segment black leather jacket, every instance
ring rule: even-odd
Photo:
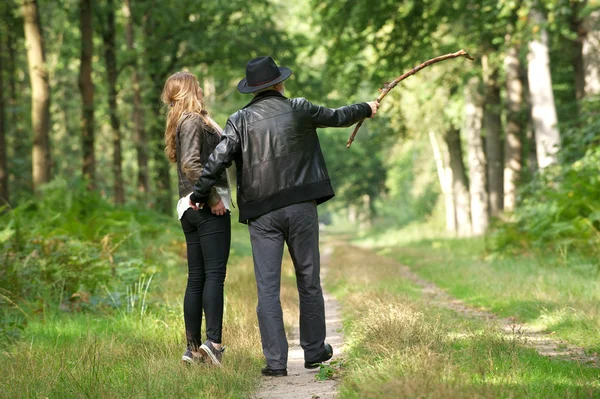
[[[184,113],[179,120],[176,132],[176,152],[178,176],[178,185],[180,198],[184,197],[193,191],[193,185],[198,179],[202,173],[204,165],[212,152],[219,143],[220,137],[213,127],[206,124],[199,114],[191,113]],[[211,206],[219,202],[221,199],[214,188],[209,191],[209,197],[206,203]],[[221,172],[218,176],[217,185],[227,188],[227,181],[225,172]]]
[[[370,106],[364,103],[333,109],[314,105],[303,98],[288,99],[277,91],[267,91],[259,94],[241,110],[230,116],[222,135],[222,140],[210,156],[199,179],[195,185],[191,199],[196,202],[206,202],[211,188],[217,181],[224,168],[230,166],[232,161],[236,161],[237,181],[237,199],[242,223],[276,209],[296,203],[313,200],[319,204],[331,199],[334,195],[316,131],[317,127],[347,127],[372,114]]]

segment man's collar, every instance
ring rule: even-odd
[[[275,90],[266,90],[268,91],[261,92],[256,95],[244,108],[245,108],[264,98],[269,97],[275,96],[276,97],[285,97],[279,91]]]

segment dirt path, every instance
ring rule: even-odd
[[[254,397],[260,399],[329,399],[335,397],[337,381],[333,380],[317,381],[315,377],[319,370],[308,370],[304,368],[304,360],[303,351],[299,344],[299,335],[298,326],[296,325],[293,332],[288,355],[288,377],[274,377],[264,378],[260,389]],[[340,307],[336,300],[326,292],[324,292],[326,318],[327,324],[327,341],[334,349],[334,356],[332,360],[338,359],[343,351],[343,339]],[[322,268],[322,280],[326,273],[330,258],[333,251],[332,247],[323,247],[321,258]]]
[[[421,278],[404,265],[397,263],[399,271],[403,277],[422,287],[424,295],[434,304],[454,311],[466,317],[484,319],[490,322],[497,323],[503,333],[507,335],[521,340],[524,344],[534,348],[540,355],[578,362],[594,367],[600,367],[600,358],[599,354],[587,355],[583,348],[572,345],[550,336],[550,334],[527,325],[518,323],[515,318],[500,318],[496,315],[481,309],[477,309],[450,295],[441,288],[432,283]]]

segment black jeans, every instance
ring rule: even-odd
[[[195,351],[202,343],[201,334],[202,315],[203,311],[206,321],[207,339],[215,343],[221,343],[223,312],[223,292],[226,268],[230,250],[231,224],[229,212],[221,217],[212,214],[209,207],[196,211],[189,208],[183,215],[181,222],[185,236],[187,248],[188,268],[188,280],[184,300],[184,317],[188,346]]]

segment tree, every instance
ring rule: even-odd
[[[80,14],[81,50],[79,77],[78,83],[82,99],[82,110],[81,125],[82,133],[83,167],[82,172],[84,177],[88,182],[88,186],[90,189],[94,188],[95,182],[95,171],[96,163],[95,159],[94,116],[94,87],[92,79],[93,34],[92,17],[93,13],[91,0],[80,0],[79,4]]]
[[[444,139],[448,147],[449,159],[449,165],[452,177],[451,188],[454,207],[454,214],[456,219],[457,229],[457,234],[462,237],[469,236],[472,234],[472,229],[471,214],[469,192],[469,184],[463,160],[463,154],[460,136],[460,130],[452,127],[445,132]]]
[[[125,0],[124,5],[124,9],[126,20],[126,37],[127,47],[131,61],[132,73],[132,79],[131,83],[133,92],[133,113],[132,117],[133,121],[135,136],[134,140],[137,156],[137,188],[139,193],[143,196],[149,192],[149,183],[148,152],[146,138],[145,118],[142,100],[142,95],[140,79],[140,75],[138,71],[139,65],[137,53],[135,47],[134,19],[132,13],[131,0]]]
[[[12,156],[9,162],[11,196],[15,198],[21,193],[31,194],[32,180],[31,143],[23,128],[23,116],[24,112],[20,111],[24,100],[22,94],[25,90],[17,74],[17,64],[21,62],[21,55],[17,53],[17,47],[23,46],[23,21],[17,18],[11,11],[9,7],[2,12],[6,28],[6,35],[1,35],[0,40],[5,37],[5,49],[7,57],[5,69],[8,77],[7,88],[8,97],[7,118],[7,134],[11,139],[7,146],[12,146]]]
[[[503,150],[501,112],[499,77],[498,79],[499,72],[497,67],[490,64],[489,55],[482,56],[483,78],[485,90],[483,127],[484,127],[486,164],[487,168],[488,190],[490,215],[497,218],[503,209],[504,190],[503,183]]]
[[[433,131],[429,131],[429,136],[436,165],[436,168],[440,185],[444,199],[445,212],[446,216],[446,231],[456,235],[457,231],[457,224],[455,207],[453,195],[452,182],[452,171],[449,165],[449,156],[444,156],[437,142],[436,136]]]
[[[557,162],[557,153],[560,146],[560,136],[558,128],[558,122],[552,84],[548,46],[548,34],[545,27],[546,19],[543,13],[537,7],[532,7],[529,16],[534,37],[529,43],[528,66],[528,80],[532,106],[532,116],[534,127],[536,143],[536,150],[539,168],[543,169]]]
[[[51,162],[49,132],[50,126],[50,93],[43,38],[37,0],[23,0],[22,11],[23,9],[25,37],[27,49],[28,66],[31,85],[32,107],[33,144],[32,153],[32,163],[33,185],[35,190],[50,180],[51,172]]]
[[[506,51],[504,61],[504,69],[506,76],[506,105],[507,109],[506,120],[505,160],[504,175],[504,210],[513,211],[516,205],[517,185],[519,181],[522,167],[522,140],[523,114],[522,110],[523,106],[523,84],[521,80],[522,68],[518,55],[518,48],[514,45],[510,45]],[[506,41],[510,41],[509,36]]]
[[[467,155],[469,171],[469,188],[471,209],[472,231],[474,235],[481,235],[485,233],[489,225],[489,204],[488,194],[486,188],[486,158],[481,134],[483,113],[482,104],[482,100],[479,90],[480,83],[478,78],[472,77],[467,84],[465,88],[465,125],[464,129],[467,143]]]
[[[584,69],[584,90],[585,96],[600,95],[600,10],[594,10],[584,21],[585,35],[583,39],[582,50]]]
[[[0,39],[0,208],[5,203],[9,203],[9,193],[8,178],[9,174],[8,171],[7,152],[5,123],[6,117],[4,95],[5,91],[4,84],[4,56],[5,52],[3,47],[3,43]],[[4,25],[0,25],[1,36],[5,35]]]
[[[115,19],[114,0],[106,0],[106,26],[102,26],[102,32],[106,67],[108,90],[108,98],[111,130],[112,132],[113,154],[114,198],[116,204],[121,204],[125,203],[123,182],[121,138],[120,123],[117,110],[117,81],[119,72],[117,66],[115,40]]]

